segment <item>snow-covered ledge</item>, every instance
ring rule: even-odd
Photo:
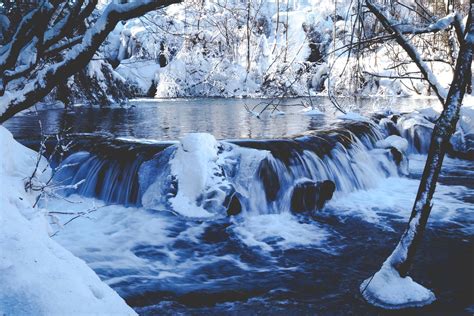
[[[89,315],[132,315],[136,314],[117,293],[104,283],[99,278],[83,261],[73,255],[50,238],[47,231],[48,227],[44,213],[32,208],[36,196],[24,191],[24,181],[31,175],[36,163],[37,153],[16,142],[9,131],[0,125],[0,291],[0,315],[36,315],[41,314],[70,315],[74,314]]]

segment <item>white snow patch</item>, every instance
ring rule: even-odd
[[[338,119],[345,120],[349,120],[365,122],[370,122],[370,119],[359,114],[354,112],[348,112],[348,113],[341,115],[337,116]]]
[[[302,110],[301,113],[305,115],[312,116],[325,115],[325,113],[321,111],[316,108],[306,108]]]
[[[410,307],[420,307],[430,304],[436,300],[435,296],[432,291],[413,281],[411,277],[400,277],[399,273],[395,270],[386,262],[385,262],[380,270],[372,277],[367,279],[361,284],[360,289],[362,294],[367,301],[372,304],[387,309],[400,309]]]
[[[196,205],[197,198],[206,188],[214,185],[214,173],[217,167],[218,151],[218,144],[216,140],[212,135],[204,133],[193,133],[185,136],[181,139],[181,143],[171,161],[171,172],[176,178],[178,182],[178,191],[176,197],[171,198],[170,202],[174,210],[182,215],[189,217],[209,217],[214,215],[202,207]]]
[[[32,208],[36,195],[24,191],[24,180],[32,174],[35,164],[37,153],[17,143],[7,129],[0,125],[0,181],[1,185],[0,204],[0,273],[0,314],[24,315],[43,314],[69,315],[73,314],[94,315],[114,314],[119,315],[131,315],[136,313],[113,290],[100,280],[96,274],[82,261],[63,248],[48,236],[48,226],[42,211]]]
[[[384,139],[376,142],[376,147],[381,148],[388,148],[393,147],[397,149],[401,152],[404,153],[408,148],[408,141],[405,139],[399,136],[395,135],[391,135]]]

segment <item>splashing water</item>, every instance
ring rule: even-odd
[[[210,135],[194,134],[151,154],[135,153],[120,157],[82,151],[71,154],[60,166],[55,177],[57,183],[70,184],[85,180],[76,190],[62,192],[78,203],[73,204],[60,200],[47,201],[49,209],[79,211],[85,208],[96,210],[71,222],[57,234],[57,240],[85,261],[140,312],[181,312],[192,306],[202,312],[236,312],[277,310],[280,304],[285,312],[295,306],[298,312],[318,311],[318,306],[326,306],[321,310],[340,310],[343,303],[351,300],[346,293],[355,289],[368,271],[384,260],[388,246],[395,244],[410,212],[425,159],[421,154],[429,136],[424,132],[413,132],[417,125],[390,124],[382,119],[379,124],[352,122],[329,131],[318,131],[291,139],[259,141],[217,141]],[[447,233],[461,236],[446,246],[464,253],[470,244],[463,241],[472,237],[474,188],[455,175],[473,172],[472,162],[446,158],[443,174],[435,195],[431,223],[438,231],[436,236],[426,236],[430,240]],[[291,199],[295,185],[303,181],[317,181],[330,180],[336,184],[336,192],[324,209],[314,214],[296,215],[292,213]],[[242,210],[241,216],[227,217],[226,212],[233,196],[238,197]],[[450,288],[461,293],[467,284],[455,274]],[[401,140],[388,135],[400,135],[408,141],[406,152],[393,142]],[[398,162],[391,147],[399,150],[402,159]],[[442,270],[444,258],[435,257]],[[353,301],[350,310],[354,309],[358,303]],[[354,284],[346,283],[353,278]]]

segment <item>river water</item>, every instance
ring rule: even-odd
[[[273,105],[259,118],[249,114],[245,107],[246,105],[251,109],[257,105],[254,111],[258,113],[271,100],[259,99],[223,99],[213,98],[162,100],[157,101],[148,99],[132,101],[124,107],[103,108],[77,107],[69,110],[59,109],[53,109],[38,112],[32,111],[22,116],[16,116],[8,121],[5,125],[18,139],[28,139],[40,135],[39,119],[42,123],[44,134],[54,134],[62,131],[75,132],[108,132],[116,136],[164,140],[176,140],[187,133],[198,132],[204,132],[212,134],[218,139],[259,138],[275,138],[295,135],[305,131],[321,127],[328,123],[328,119],[340,115],[331,104],[327,97],[313,98],[313,105],[326,111],[327,116],[318,116],[300,115],[305,108],[300,103],[309,101],[302,99],[291,99],[283,100],[278,108],[280,111],[272,111]],[[343,101],[347,108],[363,113],[370,113],[375,110],[412,108],[414,102],[422,108],[439,101],[431,99],[412,100],[407,98],[387,99],[360,99],[356,100],[350,99]]]
[[[254,203],[240,215],[231,217],[187,218],[177,210],[137,204],[127,206],[112,202],[106,203],[96,194],[71,194],[67,199],[45,198],[41,205],[51,210],[88,213],[59,229],[54,238],[77,256],[83,259],[139,313],[147,315],[204,314],[271,315],[377,315],[386,314],[409,315],[471,315],[474,311],[473,293],[474,207],[474,162],[447,157],[444,164],[429,224],[411,274],[416,281],[433,290],[439,300],[423,309],[389,312],[367,305],[359,294],[359,284],[376,271],[395,246],[409,216],[426,156],[416,152],[410,152],[408,175],[401,175],[387,162],[374,154],[372,148],[362,139],[361,147],[338,151],[333,149],[329,160],[320,160],[330,168],[326,176],[333,179],[341,187],[344,182],[360,184],[337,190],[334,197],[321,211],[298,215],[263,202]],[[177,139],[191,132],[206,132],[218,139],[274,139],[296,135],[312,130],[322,131],[334,128],[337,114],[329,110],[326,116],[308,116],[301,113],[302,107],[294,105],[300,100],[286,100],[288,105],[279,107],[286,115],[265,115],[259,119],[245,111],[242,103],[255,104],[260,100],[237,100],[201,99],[159,102],[146,100],[133,103],[133,107],[110,109],[47,110],[14,118],[5,124],[17,138],[25,141],[39,138],[38,117],[46,134],[65,130],[78,133],[107,132],[119,137],[160,141]],[[377,101],[358,103],[360,112],[367,114],[380,107],[394,107],[394,101]],[[101,175],[114,176],[105,170],[107,164],[100,161]],[[402,99],[396,103],[401,108],[413,101]],[[292,167],[295,174],[304,173],[301,168]],[[340,152],[351,157],[346,164]],[[275,148],[274,157],[286,150]],[[375,169],[366,164],[381,163]],[[328,104],[324,98],[317,104]],[[70,218],[57,218],[64,223]],[[312,161],[317,157],[303,156]]]

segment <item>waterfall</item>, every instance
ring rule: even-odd
[[[63,195],[77,194],[100,199],[112,204],[136,205],[152,209],[172,210],[186,217],[209,217],[241,212],[258,213],[277,213],[294,211],[297,204],[304,209],[324,205],[324,200],[312,198],[311,195],[328,195],[327,199],[331,198],[333,192],[323,193],[323,182],[335,188],[334,197],[358,190],[371,188],[381,179],[405,174],[400,161],[405,159],[403,149],[399,150],[389,144],[381,145],[380,141],[392,134],[405,135],[411,143],[415,139],[407,132],[406,125],[394,123],[391,119],[382,118],[379,124],[355,121],[345,121],[337,124],[330,130],[312,131],[300,136],[288,139],[218,141],[208,134],[191,134],[183,138],[180,143],[169,144],[141,143],[132,147],[120,145],[120,141],[109,142],[87,147],[69,155],[56,170],[53,182],[58,186],[64,185],[69,186],[62,191]],[[69,187],[78,183],[77,189]]]

